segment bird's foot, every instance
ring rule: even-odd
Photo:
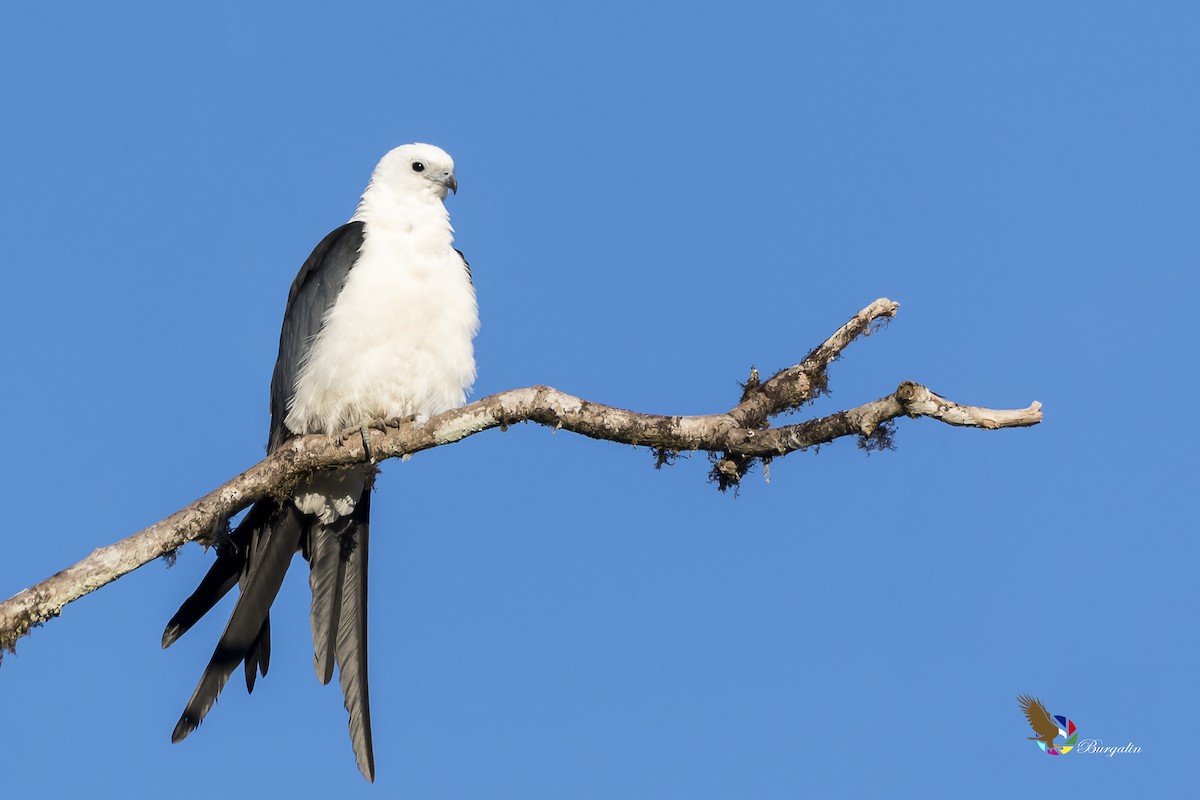
[[[376,430],[385,434],[391,429],[397,429],[406,424],[415,422],[418,418],[416,413],[401,417],[399,416],[386,419],[374,419],[363,423],[358,427],[345,430],[337,434],[334,438],[336,446],[342,447],[351,436],[357,434],[361,437],[361,441],[368,461],[374,462],[374,455],[370,443],[370,430]]]
[[[360,426],[359,431],[367,461],[374,463],[374,458],[370,443],[370,434],[369,436],[370,426],[368,423],[364,423]]]
[[[357,427],[347,429],[340,432],[334,436],[334,442],[336,447],[340,447],[344,446],[351,436],[359,435],[368,461],[373,461],[373,454],[369,438],[369,430],[376,425],[369,423],[364,423]]]

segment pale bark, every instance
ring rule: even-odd
[[[952,425],[992,429],[1035,425],[1042,421],[1040,402],[1019,410],[995,410],[952,403],[920,385],[905,381],[891,394],[861,406],[824,417],[775,428],[768,427],[771,417],[799,408],[825,389],[827,366],[858,336],[871,333],[878,324],[895,315],[899,304],[880,298],[853,317],[802,361],[761,382],[753,370],[738,404],[725,413],[703,416],[667,416],[643,414],[588,401],[542,385],[499,393],[417,424],[368,431],[371,454],[375,461],[406,455],[458,441],[483,430],[529,421],[595,438],[654,448],[661,463],[679,451],[707,451],[717,457],[710,477],[724,489],[735,485],[756,460],[766,460],[854,434],[865,449],[890,448],[890,421],[902,416],[933,418]],[[361,463],[368,457],[358,433],[341,437],[311,435],[292,440],[266,459],[175,514],[115,544],[99,548],[78,563],[0,603],[0,655],[34,626],[59,614],[67,604],[161,556],[169,555],[186,543],[224,529],[227,519],[267,495],[286,496],[299,477],[316,468]]]

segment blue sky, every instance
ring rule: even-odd
[[[179,746],[168,735],[212,648],[230,606],[163,653],[160,630],[212,558],[191,545],[170,570],[159,561],[76,603],[31,636],[0,666],[0,749],[6,795],[111,797],[165,790],[180,798],[247,793],[432,798],[1010,797],[1031,791],[1087,797],[1184,796],[1194,784],[1188,721],[1196,715],[1196,521],[1183,495],[1197,484],[1189,431],[1200,232],[1200,12],[1193,3],[494,4],[27,4],[7,10],[0,52],[0,222],[6,243],[2,415],[9,420],[0,504],[8,510],[0,596],[6,596],[180,508],[259,460],[266,437],[268,386],[288,284],[315,242],[349,216],[377,158],[397,143],[434,141],[455,155],[461,189],[448,206],[475,275],[482,315],[475,397],[539,382],[614,405],[658,413],[711,413],[730,408],[751,365],[768,372],[793,363],[876,296],[903,303],[896,322],[848,349],[814,415],[873,400],[910,378],[960,402],[1003,408],[1045,403],[1042,427],[991,433],[904,420],[893,452],[864,456],[849,440],[784,459],[749,477],[736,500],[709,487],[702,454],[657,473],[647,452],[523,425],[386,465],[373,504],[371,659],[378,784],[368,787],[355,769],[339,692],[313,680],[304,565],[296,564],[275,606],[272,670],[250,698],[233,682],[201,729]],[[1045,757],[1034,748],[1014,698],[1033,693],[1090,737],[1143,748],[1136,755]]]

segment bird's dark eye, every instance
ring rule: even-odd
[[[425,165],[421,162],[413,162],[412,167],[413,171],[417,173],[422,173],[425,169]]]

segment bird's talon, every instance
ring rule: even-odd
[[[370,443],[369,433],[370,427],[366,422],[360,426],[359,430],[367,462],[373,462],[374,459]]]

